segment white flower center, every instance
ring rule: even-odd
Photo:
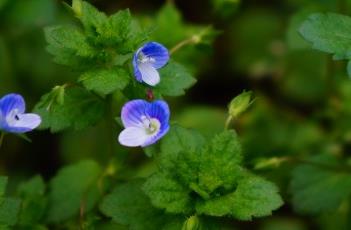
[[[154,63],[155,61],[155,59],[151,57],[149,57],[145,55],[141,52],[140,52],[138,56],[138,62],[141,63]]]
[[[141,118],[143,126],[148,134],[150,134],[150,135],[158,133],[159,130],[161,125],[158,119],[153,118],[149,118],[145,116],[142,116]]]
[[[19,121],[19,115],[18,117],[19,111],[18,109],[13,109],[13,111],[12,109],[6,117],[6,120],[7,124],[11,126],[12,125],[13,125]]]

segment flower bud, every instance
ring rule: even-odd
[[[198,217],[194,215],[194,216],[189,217],[184,223],[182,229],[183,230],[196,230],[200,229],[200,223]]]
[[[80,0],[72,0],[72,8],[77,17],[80,17],[82,14],[82,1]]]
[[[252,102],[252,92],[250,91],[246,92],[244,91],[239,95],[234,98],[230,103],[228,107],[229,111],[229,115],[233,117],[237,117],[242,113],[247,110],[247,109],[250,105]]]

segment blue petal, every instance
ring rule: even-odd
[[[132,62],[134,70],[134,76],[135,76],[137,81],[142,82],[143,82],[142,80],[142,76],[138,66],[138,61],[137,63],[138,57],[138,56],[140,52],[141,49],[140,49],[134,54],[133,58],[133,62]]]
[[[147,63],[140,63],[138,67],[142,77],[142,81],[151,86],[153,86],[157,85],[160,81],[160,76],[158,72],[151,64]]]
[[[0,99],[0,110],[3,117],[6,117],[12,110],[17,109],[18,111],[18,113],[24,113],[25,111],[25,104],[24,100],[22,96],[18,94],[9,94]]]
[[[41,118],[39,115],[31,113],[26,113],[28,114],[18,114],[18,120],[14,123],[10,125],[7,122],[6,124],[3,128],[5,131],[15,133],[23,133],[28,132],[34,129],[39,126],[41,122]]]
[[[149,103],[145,100],[137,99],[138,100],[133,100],[126,103],[123,107],[121,113],[121,117],[124,127],[141,126],[142,122],[141,117],[143,116],[147,116],[146,112],[148,107],[149,107]]]
[[[155,61],[156,62],[152,63],[153,67],[157,69],[158,69],[166,65],[169,60],[169,54],[168,49],[161,44],[156,42],[148,42],[150,43],[146,43],[141,49],[141,52],[146,56],[154,59]]]
[[[142,146],[143,147],[153,144],[163,137],[169,130],[170,126],[169,127],[170,112],[168,104],[164,101],[160,100],[153,102],[148,109],[147,113],[151,118],[155,118],[160,121],[161,126],[159,132],[153,137],[148,139]]]

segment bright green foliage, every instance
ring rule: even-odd
[[[122,68],[116,68],[110,69],[100,69],[88,71],[82,74],[79,80],[84,85],[86,89],[91,90],[101,95],[106,95],[112,93],[117,89],[122,90],[126,87],[128,83],[130,78],[128,73]]]
[[[157,207],[165,208],[165,211],[171,213],[190,213],[192,210],[192,201],[189,195],[191,191],[190,189],[183,186],[182,184],[175,180],[170,176],[165,173],[157,173],[148,178],[147,182],[144,187],[147,194],[151,199],[152,204]]]
[[[251,175],[246,175],[243,179],[239,180],[236,188],[234,192],[202,202],[198,203],[196,209],[199,213],[214,216],[224,216],[229,214],[240,220],[250,220],[254,217],[259,217],[271,215],[273,210],[282,205],[282,200],[278,193],[277,187],[271,182],[259,177]]]
[[[45,191],[45,184],[43,180],[40,176],[35,176],[28,181],[23,183],[19,185],[18,190],[18,194],[20,198],[21,196],[22,201],[21,210],[19,217],[19,224],[22,226],[31,227],[41,222],[44,216],[47,206],[47,199],[44,195]]]
[[[94,124],[101,118],[105,111],[104,103],[101,99],[85,90],[81,88],[75,87],[70,87],[65,90],[63,105],[58,104],[53,98],[56,98],[51,94],[56,93],[53,91],[43,96],[39,102],[34,109],[35,112],[41,115],[43,122],[42,120],[41,128],[50,128],[52,132],[56,132],[71,127],[75,129],[81,129]]]
[[[249,220],[253,217],[258,217],[270,215],[272,211],[276,209],[282,205],[282,201],[274,184],[262,178],[249,174],[240,166],[242,159],[241,148],[236,134],[232,131],[225,131],[215,136],[208,144],[204,144],[204,139],[197,133],[175,126],[161,143],[160,170],[147,180],[143,188],[154,206],[164,209],[168,212],[189,214],[194,212],[214,216],[222,216],[229,215],[242,220]]]
[[[336,210],[340,206],[341,202],[347,199],[351,194],[351,173],[345,169],[343,164],[337,159],[331,156],[320,156],[317,158],[311,160],[312,164],[302,164],[295,168],[293,172],[291,184],[291,190],[293,197],[292,201],[295,209],[301,213],[317,214]]]
[[[0,176],[0,227],[5,229],[16,224],[18,218],[18,214],[20,209],[20,200],[17,199],[4,197],[6,189],[7,183],[7,177]]]
[[[45,33],[46,39],[49,44],[47,48],[48,52],[54,55],[54,61],[60,64],[78,68],[92,63],[92,58],[97,54],[97,50],[90,46],[85,37],[83,33],[76,28],[71,26],[55,26],[46,28]]]
[[[351,18],[347,16],[342,15],[333,13],[318,13],[310,16],[302,25],[299,30],[302,36],[307,40],[313,43],[313,48],[326,52],[333,54],[335,59],[342,59],[350,57],[351,45]]]
[[[184,95],[185,93],[185,89],[187,89],[194,85],[196,81],[196,79],[186,70],[184,66],[173,61],[170,61],[165,67],[160,70],[161,80],[161,82],[155,87],[155,91],[158,92],[163,95],[168,96],[177,96]]]
[[[123,184],[117,185],[115,189],[108,195],[104,199],[99,209],[107,216],[111,217],[116,222],[121,224],[128,225],[130,230],[169,229],[180,229],[182,222],[181,218],[163,213],[162,211],[153,207],[150,202],[147,196],[142,192],[141,187],[143,181],[138,180]]]
[[[97,201],[99,193],[98,188],[98,181],[102,172],[100,166],[94,161],[87,160],[62,168],[52,180],[50,184],[49,199],[48,221],[53,222],[60,222],[78,215],[80,208],[84,207],[85,213],[92,209]]]

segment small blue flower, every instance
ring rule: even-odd
[[[168,105],[165,101],[160,100],[156,101],[150,103],[144,100],[139,99],[137,100],[133,100],[125,104],[122,109],[121,116],[122,121],[125,128],[120,134],[118,138],[120,144],[130,147],[134,147],[139,146],[144,147],[153,144],[161,138],[167,133],[169,129],[169,125],[170,111]]]
[[[157,85],[160,81],[160,76],[157,69],[161,68],[166,65],[169,60],[169,53],[167,49],[162,45],[156,42],[149,42],[137,50],[133,58],[134,74],[138,82],[144,82],[149,85],[153,86]]]
[[[39,126],[41,122],[41,118],[37,114],[29,113],[25,113],[25,104],[24,100],[22,96],[17,94],[8,94],[0,99],[0,130],[7,132],[16,133],[24,133],[30,131]]]

